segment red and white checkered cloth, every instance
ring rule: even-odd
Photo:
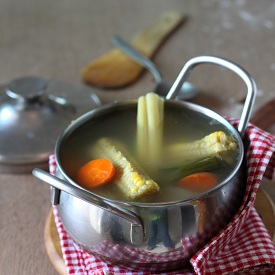
[[[275,135],[265,132],[251,124],[248,124],[246,137],[249,141],[249,146],[246,152],[247,162],[247,186],[244,199],[242,205],[229,224],[223,228],[220,232],[192,257],[190,261],[193,268],[190,272],[182,271],[163,273],[162,274],[186,275],[197,274],[203,275],[218,274],[275,274],[275,246],[267,230],[255,209],[253,205],[256,197],[256,193],[264,176],[270,179],[274,176],[275,168]],[[58,215],[57,209],[53,207],[55,221],[61,242],[61,246],[68,274],[87,275],[125,274],[126,275],[151,275],[147,273],[139,271],[132,271],[108,264],[96,258],[92,255],[79,247],[67,234]],[[49,157],[50,173],[54,174],[56,166],[54,155]],[[239,120],[228,119],[236,127]]]

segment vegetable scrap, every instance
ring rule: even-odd
[[[230,151],[234,151],[237,149],[237,145],[231,136],[226,135],[223,131],[217,131],[210,134],[199,140],[194,141],[189,143],[179,143],[173,144],[167,147],[165,154],[172,157],[172,161],[175,166],[180,164],[184,161],[191,161],[200,158],[216,155],[225,152]]]
[[[82,166],[79,170],[77,174],[77,182],[81,185],[86,188],[93,188],[101,186],[106,184],[111,181],[115,174],[115,169],[111,161],[110,161],[106,159],[97,159],[89,162]]]
[[[167,183],[171,183],[172,182],[177,181],[181,178],[189,175],[201,172],[211,171],[212,170],[223,167],[225,163],[224,163],[223,159],[217,156],[211,156],[209,157],[204,158],[191,162],[189,162],[177,168],[173,169],[168,169],[171,171],[167,173],[166,172],[166,176],[162,176],[164,181]],[[163,171],[165,172],[166,169]]]
[[[126,150],[122,145],[107,138],[101,138],[95,145],[92,149],[93,156],[98,157],[103,157],[109,159],[114,165],[117,171],[113,181],[120,190],[128,197],[133,199],[157,192],[159,191],[159,187],[155,181],[151,179],[147,173],[131,158]]]
[[[217,176],[213,173],[209,172],[198,172],[200,173],[195,173],[188,176],[184,177],[178,182],[178,186],[195,192],[202,192],[208,190],[212,188],[216,185],[218,184],[218,180]]]
[[[163,133],[164,109],[164,99],[156,94],[152,93],[149,93],[144,96],[139,97],[138,101],[137,120],[137,149],[138,157],[141,161],[145,161],[150,164],[150,163],[154,163],[159,160],[163,144],[162,145]]]

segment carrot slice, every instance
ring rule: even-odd
[[[106,159],[97,159],[91,161],[87,163],[81,167],[80,168],[77,173],[77,182],[82,186],[86,188],[93,188],[101,186],[111,181],[114,176],[115,172],[115,169],[111,161],[110,161]]]
[[[195,192],[202,192],[212,188],[213,187],[218,184],[218,179],[216,175],[212,173],[208,172],[198,172],[200,173],[195,173],[191,175],[185,177],[181,179],[178,183],[179,186]]]

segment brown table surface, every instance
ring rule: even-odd
[[[275,74],[275,1],[240,0],[236,1],[192,0],[138,0],[96,0],[90,1],[76,0],[24,0],[0,0],[0,85],[18,77],[33,75],[74,84],[81,84],[80,71],[85,64],[111,49],[110,38],[112,34],[118,34],[129,40],[139,31],[153,21],[162,13],[169,10],[179,10],[188,15],[188,20],[167,39],[154,56],[153,60],[166,78],[173,81],[187,60],[198,55],[218,55],[229,59],[243,66],[254,78],[258,87],[258,93],[253,113],[275,96],[274,78]],[[0,238],[1,242],[0,259],[0,274],[52,274],[57,274],[46,253],[43,236],[45,221],[51,207],[50,200],[49,187],[30,175],[0,174]],[[189,79],[200,88],[199,96],[192,101],[223,114],[239,117],[242,107],[241,102],[245,95],[244,84],[230,72],[208,65],[196,69]],[[127,88],[107,91],[91,87],[91,91],[97,94],[104,103],[133,98],[150,91],[154,86],[153,76],[145,72],[135,83]],[[263,187],[275,201],[275,182],[264,181]]]

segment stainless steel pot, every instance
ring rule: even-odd
[[[72,179],[69,161],[82,156],[75,156],[80,143],[83,148],[83,135],[88,133],[82,130],[88,127],[90,122],[104,115],[116,115],[123,111],[136,109],[138,102],[120,102],[104,106],[85,114],[68,126],[58,140],[55,149],[58,170],[55,177],[39,169],[34,169],[33,175],[46,182],[52,186],[52,204],[57,206],[60,217],[67,232],[81,247],[108,262],[133,269],[154,272],[168,271],[186,267],[191,257],[204,245],[224,226],[229,222],[241,204],[245,189],[245,170],[242,166],[244,157],[244,148],[242,140],[250,116],[256,93],[256,87],[252,78],[245,70],[233,63],[217,57],[209,56],[201,56],[192,59],[186,63],[168,94],[164,106],[181,110],[191,110],[214,120],[224,126],[237,141],[239,154],[237,163],[228,177],[213,189],[188,199],[164,203],[139,203],[114,200],[99,196],[81,187]],[[237,131],[231,124],[218,114],[210,110],[194,104],[173,100],[192,69],[202,63],[210,63],[220,65],[236,73],[245,83],[247,87],[247,95]],[[151,250],[151,242],[157,242],[156,248]]]

